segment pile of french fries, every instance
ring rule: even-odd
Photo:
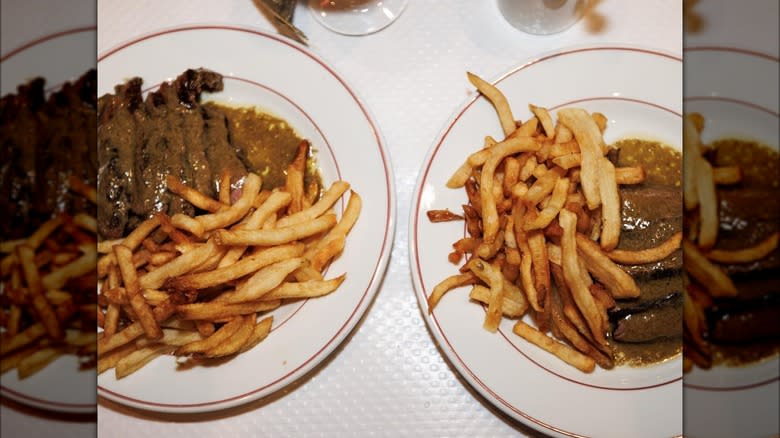
[[[346,237],[357,220],[361,209],[361,198],[352,190],[346,209],[338,221],[332,207],[351,187],[341,180],[334,183],[321,195],[303,186],[308,143],[304,142],[292,164],[288,167],[285,187],[271,191],[261,190],[261,177],[251,173],[245,177],[238,197],[232,203],[229,179],[220,184],[219,199],[210,198],[173,177],[167,178],[168,189],[207,213],[195,216],[157,214],[139,225],[124,239],[99,242],[98,276],[100,283],[98,323],[101,328],[97,343],[99,374],[114,367],[116,379],[126,377],[160,355],[173,354],[192,364],[243,353],[265,339],[272,327],[272,317],[266,314],[288,301],[324,296],[337,289],[345,278],[345,274],[329,279],[323,279],[325,268],[343,251]]]
[[[62,213],[45,222],[27,238],[0,242],[0,328],[0,371],[4,373],[15,368],[19,378],[23,379],[33,375],[61,356],[71,353],[79,356],[81,369],[94,369],[96,358],[96,326],[95,317],[97,310],[95,287],[97,224],[95,217],[83,212],[72,216]],[[96,190],[73,176],[70,180],[70,190],[96,203]]]
[[[742,169],[736,166],[713,167],[704,155],[708,148],[700,139],[705,123],[701,114],[691,113],[684,118],[684,182],[684,207],[688,218],[683,245],[684,263],[686,274],[686,286],[684,292],[684,371],[690,371],[695,363],[699,368],[710,368],[713,363],[713,350],[704,335],[707,329],[705,310],[713,306],[713,298],[737,296],[738,292],[734,283],[719,264],[751,263],[765,258],[777,248],[780,236],[776,231],[754,246],[736,250],[713,249],[716,243],[720,221],[716,186],[738,184],[742,179]]]
[[[596,365],[608,369],[614,366],[608,338],[610,328],[607,311],[615,305],[615,299],[637,297],[641,293],[634,279],[616,264],[652,263],[663,259],[680,247],[681,233],[656,247],[635,251],[617,250],[622,224],[619,184],[641,184],[646,176],[643,167],[616,168],[606,155],[610,151],[602,136],[608,122],[604,115],[577,108],[559,109],[555,123],[547,109],[529,104],[533,117],[522,123],[517,123],[506,98],[497,88],[469,72],[468,79],[495,107],[505,138],[499,142],[488,136],[483,148],[471,154],[447,182],[449,188],[465,187],[468,203],[463,206],[463,217],[448,211],[430,211],[429,218],[433,221],[465,219],[468,236],[455,242],[448,260],[458,264],[467,253],[469,259],[460,269],[461,273],[447,278],[435,287],[427,300],[430,313],[445,293],[459,286],[472,285],[469,298],[487,305],[484,328],[495,333],[503,317],[518,320],[512,329],[515,333],[584,372],[592,372]],[[519,320],[529,312],[536,327]]]

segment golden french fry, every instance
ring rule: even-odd
[[[601,146],[603,142],[599,128],[593,119],[585,110],[577,108],[565,108],[558,111],[558,120],[571,130],[579,145],[581,153],[581,160],[580,175],[582,188],[589,209],[593,210],[601,204],[601,193],[599,189],[599,178],[598,174],[602,167],[600,162],[603,157]]]
[[[505,293],[501,306],[501,310],[503,315],[509,318],[518,318],[525,314],[527,307],[527,302],[525,305],[515,299],[509,294]],[[490,289],[481,285],[474,285],[469,294],[469,298],[484,304],[489,304],[490,300]],[[522,297],[522,291],[521,293],[518,288],[517,291]],[[508,285],[512,283],[504,283]]]
[[[233,335],[223,342],[203,352],[205,357],[221,357],[231,355],[239,352],[242,347],[252,336],[255,326],[256,315],[254,313],[243,316],[243,322]]]
[[[721,167],[715,167],[712,169],[713,173],[713,179],[716,185],[728,185],[735,184],[739,183],[742,179],[742,171],[740,167],[736,166],[725,166]]]
[[[282,218],[277,221],[276,226],[280,228],[312,220],[327,212],[350,187],[349,184],[343,181],[336,181],[323,195],[317,203],[308,208]]]
[[[75,278],[95,271],[97,262],[97,252],[93,250],[86,252],[77,259],[68,264],[50,272],[41,279],[43,289],[58,289],[63,287],[69,279]]]
[[[63,349],[58,347],[46,347],[36,351],[20,360],[17,366],[18,375],[19,379],[24,379],[34,374],[42,369],[47,365],[55,360],[63,354]]]
[[[640,290],[636,282],[631,276],[618,266],[600,249],[598,245],[587,237],[579,233],[575,233],[576,249],[589,272],[605,286],[615,298],[627,298],[638,297],[640,294]]]
[[[175,227],[182,230],[186,231],[190,233],[196,237],[202,237],[206,231],[202,223],[195,218],[189,216],[181,213],[178,213],[173,215],[170,219],[171,224]]]
[[[485,329],[491,332],[496,332],[500,323],[502,314],[502,307],[504,295],[504,284],[503,275],[499,269],[479,258],[476,257],[471,259],[466,266],[478,277],[488,285],[490,289],[490,297],[488,307],[483,325]]]
[[[268,292],[280,285],[291,273],[308,263],[307,258],[299,257],[284,260],[264,267],[258,270],[241,286],[233,293],[229,295],[223,294],[220,298],[224,298],[225,302],[235,303],[245,301],[250,301],[259,299]]]
[[[332,214],[327,214],[308,222],[296,224],[288,227],[269,229],[271,230],[240,230],[230,231],[222,229],[216,231],[215,236],[216,242],[222,245],[254,245],[263,246],[278,245],[290,242],[314,235],[329,229],[336,224],[336,216]]]
[[[523,224],[523,229],[527,231],[546,228],[552,222],[566,203],[570,182],[568,178],[560,178],[555,183],[550,200],[547,205],[534,219]]]
[[[543,333],[528,325],[522,321],[517,321],[513,329],[514,333],[541,348],[555,355],[565,362],[584,372],[589,373],[595,369],[595,361],[589,357],[570,347],[565,344],[557,342]]]
[[[596,342],[601,345],[607,345],[602,323],[602,318],[592,295],[583,281],[577,255],[578,251],[578,242],[576,238],[576,215],[564,209],[559,214],[560,225],[563,229],[563,234],[561,238],[561,248],[563,276],[568,287]]]
[[[496,207],[496,200],[493,196],[494,173],[500,162],[507,156],[520,152],[537,150],[540,146],[535,140],[525,137],[517,137],[497,144],[489,149],[490,153],[489,157],[483,166],[481,173],[480,194],[482,201],[483,239],[488,244],[493,243],[498,232],[498,215]]]
[[[309,150],[309,141],[303,140],[300,144],[293,162],[288,166],[286,175],[285,190],[291,194],[291,201],[288,207],[288,214],[293,214],[303,210],[303,201],[305,197],[304,176],[305,168]]]
[[[712,173],[712,165],[702,157],[696,162],[696,188],[699,199],[699,219],[698,242],[699,247],[706,250],[713,247],[717,238],[717,234],[719,226],[718,205],[717,195],[715,191],[715,185]]]
[[[164,354],[167,354],[175,350],[176,347],[163,344],[158,344],[151,346],[143,347],[131,352],[125,356],[120,358],[115,365],[115,373],[116,379],[121,379],[135,372],[154,359]]]
[[[209,231],[220,228],[223,228],[233,224],[245,216],[253,204],[255,198],[259,193],[262,182],[261,178],[257,174],[249,173],[246,177],[242,189],[242,193],[239,199],[227,209],[213,213],[202,215],[195,218],[205,231]]]
[[[762,241],[751,247],[744,248],[737,250],[728,250],[716,249],[705,252],[704,255],[709,260],[720,263],[749,263],[760,260],[772,253],[778,247],[778,240],[780,233],[774,232]]]
[[[699,198],[697,187],[698,171],[698,164],[701,159],[701,148],[699,134],[690,115],[683,118],[683,189],[684,206],[686,210],[692,210],[698,206]]]
[[[634,166],[630,167],[623,167],[615,168],[615,177],[617,184],[624,185],[639,184],[645,181],[646,177],[646,173],[643,167],[639,166]]]
[[[443,280],[435,286],[431,294],[428,298],[428,313],[431,314],[433,310],[444,295],[452,289],[462,286],[475,283],[476,279],[473,273],[469,272],[467,273],[459,274],[448,277]],[[483,302],[487,303],[488,299],[486,298]]]
[[[203,210],[211,212],[216,212],[228,207],[228,206],[212,198],[197,190],[186,185],[179,179],[169,174],[166,178],[167,189],[173,193],[181,197],[195,206]]]
[[[684,238],[683,245],[683,261],[685,268],[689,275],[705,286],[713,297],[725,297],[737,295],[737,290],[731,278],[719,267],[710,262],[706,257],[693,243]]]
[[[238,261],[231,265],[204,272],[167,279],[164,286],[171,289],[184,290],[203,289],[227,283],[231,281],[245,276],[271,264],[303,255],[304,247],[303,243],[291,243],[262,250]]]
[[[25,280],[27,284],[27,293],[38,316],[46,330],[48,336],[54,339],[62,339],[64,333],[56,314],[51,304],[46,297],[43,291],[42,281],[34,261],[34,252],[32,247],[25,245],[16,246],[16,254],[20,262]]]
[[[532,113],[538,118],[541,123],[545,133],[548,138],[553,138],[555,135],[555,130],[554,125],[547,109],[542,107],[538,107],[529,103],[529,108]]]
[[[601,206],[602,224],[600,239],[600,245],[602,249],[609,251],[615,248],[619,241],[622,224],[621,207],[621,202],[615,176],[615,167],[607,158],[601,157],[599,161],[600,166],[598,177],[599,179],[598,186],[602,204]]]
[[[231,320],[221,327],[213,334],[207,338],[189,343],[178,347],[175,351],[175,355],[179,356],[190,355],[197,353],[203,353],[215,347],[224,342],[235,334],[244,323],[244,318],[241,316],[237,316],[230,319]]]
[[[97,365],[97,375],[101,374],[107,370],[115,367],[119,360],[136,350],[139,348],[133,343],[128,343],[105,354],[99,355]]]
[[[329,280],[316,280],[293,283],[286,282],[277,287],[261,297],[263,301],[286,299],[311,298],[327,295],[337,289],[346,278],[346,273]]]
[[[267,300],[265,301],[249,301],[237,303],[215,302],[202,302],[189,304],[185,304],[177,306],[177,316],[183,320],[204,320],[211,321],[268,311],[279,307],[280,303],[278,300]]]
[[[271,330],[273,320],[273,316],[268,316],[255,324],[254,328],[250,336],[245,343],[238,352],[243,352],[247,351],[255,346],[262,341],[267,337]]]
[[[162,336],[162,332],[149,305],[141,294],[139,282],[135,268],[132,263],[132,254],[131,250],[123,245],[115,245],[114,251],[125,288],[125,292],[130,305],[144,330],[146,336],[152,339],[156,339]]]
[[[656,247],[634,251],[616,249],[605,253],[614,262],[625,264],[640,264],[653,263],[664,259],[681,247],[682,237],[682,232],[677,232],[668,239]]]
[[[157,289],[161,287],[168,278],[180,276],[190,272],[205,262],[216,253],[219,249],[214,241],[210,239],[204,244],[200,245],[194,249],[181,255],[176,258],[139,278],[139,284],[141,288],[148,289]]]
[[[516,129],[515,120],[507,100],[505,96],[494,86],[472,73],[468,72],[467,75],[469,80],[478,90],[482,94],[492,103],[496,110],[505,136],[509,136]]]

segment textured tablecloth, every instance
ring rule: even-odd
[[[331,32],[316,22],[303,1],[295,13],[295,24],[308,35],[311,49],[323,58],[359,93],[378,123],[392,158],[397,192],[397,224],[392,257],[377,298],[353,334],[316,371],[281,394],[228,412],[180,418],[143,413],[103,402],[99,407],[98,434],[108,437],[207,436],[506,436],[537,433],[506,417],[475,393],[442,358],[420,315],[410,276],[408,253],[408,219],[411,199],[420,166],[431,143],[471,89],[464,74],[468,69],[490,79],[534,56],[571,45],[613,43],[646,46],[682,54],[682,21],[680,0],[633,1],[609,0],[596,2],[595,15],[560,34],[542,37],[523,34],[505,22],[493,0],[412,0],[395,24],[369,36],[349,37]],[[143,33],[186,24],[219,23],[274,29],[252,0],[214,1],[210,0],[145,1],[98,0],[98,54]],[[76,436],[93,432],[94,425],[26,418],[18,411],[2,405],[3,420],[28,421],[30,436]],[[36,36],[35,29],[22,27],[14,39],[20,43]],[[14,47],[14,41],[3,41],[3,47]]]

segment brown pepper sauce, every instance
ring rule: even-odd
[[[680,151],[657,142],[638,139],[624,139],[615,143],[613,147],[620,148],[618,167],[642,165],[646,172],[645,186],[658,185],[671,186],[681,188],[681,175],[682,157]],[[647,342],[638,343],[618,342],[610,338],[613,356],[616,365],[642,366],[654,364],[674,358],[682,352],[682,308],[680,305],[680,319],[675,321],[665,321],[665,323],[676,324],[680,325],[680,336],[672,338],[662,338]],[[682,287],[682,274],[677,277],[638,281],[642,293],[652,293],[651,289],[656,289],[658,294],[668,293],[675,287]]]
[[[294,129],[285,121],[270,114],[259,111],[254,108],[229,106],[213,102],[207,102],[203,106],[217,109],[226,115],[229,125],[232,145],[242,152],[251,169],[259,174],[263,181],[263,189],[271,189],[283,186],[285,182],[287,165],[292,162],[302,139]],[[307,168],[305,174],[305,185],[315,180],[322,186],[312,148],[307,161]]]

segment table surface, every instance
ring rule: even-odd
[[[278,395],[226,412],[186,417],[175,417],[141,412],[100,401],[97,431],[101,436],[161,436],[172,432],[211,436],[400,436],[478,436],[539,435],[501,413],[473,391],[445,361],[421,319],[410,276],[408,252],[408,220],[410,204],[419,168],[433,140],[471,89],[464,74],[469,70],[491,79],[518,64],[540,54],[573,45],[611,43],[645,46],[682,54],[682,20],[680,0],[638,1],[596,1],[593,14],[564,32],[550,36],[532,36],[517,31],[504,20],[493,0],[476,2],[465,0],[412,0],[397,22],[377,33],[358,37],[343,36],[325,29],[314,19],[303,0],[295,12],[295,24],[309,36],[309,47],[327,61],[357,91],[376,118],[391,155],[397,192],[397,224],[392,255],[380,292],[355,331],[317,370]],[[141,34],[187,24],[217,23],[247,26],[273,31],[271,23],[252,0],[213,1],[199,0],[141,1],[99,0],[97,15],[99,26],[97,45],[98,54]],[[24,422],[28,436],[81,436],[94,434],[95,423],[43,418],[6,403],[0,407],[5,431],[9,422]],[[3,29],[14,28],[2,42],[3,53],[40,35],[38,27],[9,22],[3,13]],[[95,16],[72,17],[70,27],[91,23]]]

